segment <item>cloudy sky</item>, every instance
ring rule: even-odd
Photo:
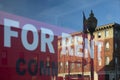
[[[20,16],[28,18],[42,22],[43,22],[54,25],[65,28],[71,29],[77,31],[81,31],[82,29],[83,24],[82,23],[82,12],[84,11],[87,18],[89,17],[89,14],[91,10],[92,9],[96,18],[98,19],[98,26],[106,24],[113,23],[115,22],[120,24],[120,0],[0,0],[0,11],[4,11],[10,13]]]

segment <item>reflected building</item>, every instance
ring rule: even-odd
[[[94,80],[118,80],[120,76],[120,41],[120,24],[114,23],[110,23],[112,24],[109,24],[97,27],[94,33]],[[90,41],[90,35],[88,32],[85,40],[89,41],[88,42],[88,43],[84,45],[85,42],[83,38],[83,32],[75,32],[68,35],[70,37],[66,37],[64,38],[63,36],[59,36],[58,41],[58,69],[59,75],[57,75],[63,77],[75,75],[80,78],[82,78],[82,76],[84,76],[84,80],[90,79],[90,71],[91,67],[90,61],[91,55],[89,47],[86,50],[86,45],[90,46],[89,39]]]

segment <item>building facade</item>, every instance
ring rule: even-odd
[[[86,80],[90,79],[91,75],[91,67],[93,67],[94,76],[94,80],[118,80],[120,76],[120,64],[119,66],[120,60],[120,41],[120,25],[116,23],[111,23],[113,24],[109,24],[97,27],[94,33],[94,37],[93,42],[90,42],[90,36],[89,32],[86,34],[85,34],[82,32],[77,32],[69,34],[64,34],[58,38],[58,70],[59,74],[58,76],[64,77],[69,76],[69,77],[74,75],[75,76],[82,78],[83,78],[84,75],[84,80],[86,79]],[[91,65],[91,58],[93,58],[94,64],[93,64],[94,66]],[[93,52],[94,54],[94,55],[92,54]],[[94,48],[91,48],[92,47]]]

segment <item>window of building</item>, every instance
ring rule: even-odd
[[[118,32],[119,31],[115,30],[115,37],[118,37]]]
[[[60,64],[61,68],[63,65],[63,63],[61,61]]]
[[[52,62],[52,67],[53,69],[57,67],[56,63],[54,62]]]
[[[117,48],[117,43],[115,43],[115,51]]]
[[[81,64],[78,63],[77,66],[79,69],[81,66]]]
[[[102,61],[101,57],[98,61],[98,65],[101,66],[102,65]]]
[[[58,46],[59,46],[63,45],[61,44],[61,40],[58,40]]]
[[[66,66],[68,66],[68,61],[66,61]]]
[[[105,59],[105,64],[108,65],[109,65],[110,61],[110,58],[107,56]]]
[[[120,31],[119,30],[115,30],[115,34],[114,35],[116,39],[120,39]]]
[[[115,63],[118,64],[118,60],[116,56],[115,59]]]
[[[120,40],[120,30],[118,33],[118,37]]]
[[[105,47],[106,50],[109,50],[110,46],[109,42],[106,42]]]
[[[105,37],[108,37],[109,35],[109,30],[105,30]]]
[[[98,38],[101,38],[101,32],[98,32]]]
[[[99,50],[102,46],[102,44],[98,44],[98,45]]]
[[[71,65],[72,70],[75,66],[75,64],[73,62]]]
[[[83,42],[83,38],[81,36],[77,36],[78,40],[77,38],[78,42],[78,43]]]

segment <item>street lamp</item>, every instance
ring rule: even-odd
[[[96,26],[97,28],[97,20],[94,16],[92,9],[89,17],[87,20],[87,28],[90,33],[91,38],[90,39],[90,48],[92,44],[91,43],[91,42],[94,38],[93,31],[94,33]],[[90,67],[91,71],[91,80],[94,80],[94,61],[92,57],[91,59],[91,63],[90,61],[91,65],[91,69]],[[94,53],[93,52],[93,54],[94,54]]]
[[[94,33],[96,26],[97,28],[97,20],[94,16],[92,9],[91,11],[91,15],[90,13],[89,17],[87,21],[87,25],[88,31],[89,31],[91,36],[93,36],[93,31]]]

